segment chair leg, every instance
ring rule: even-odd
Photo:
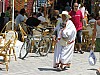
[[[15,61],[17,61],[16,55],[15,51],[13,47],[12,46],[9,52],[9,63],[10,61],[11,51],[13,51],[13,54],[15,58]]]
[[[30,51],[32,54],[34,47],[34,41],[33,39],[31,43],[32,47],[31,46]]]
[[[11,57],[10,59],[11,53],[12,48],[10,48],[9,53],[9,63],[10,61]]]
[[[13,53],[15,58],[15,62],[16,60],[17,62],[16,55],[14,48],[13,47]]]
[[[33,45],[32,48],[30,50],[31,54],[33,51]]]
[[[7,56],[6,55],[4,59],[5,61],[6,69],[8,72],[8,63]]]
[[[8,63],[6,63],[6,69],[8,72]]]

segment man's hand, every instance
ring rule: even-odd
[[[74,42],[75,40],[71,41],[72,42],[68,41],[67,44],[70,44]]]
[[[56,41],[56,37],[57,36],[53,35],[53,41]]]

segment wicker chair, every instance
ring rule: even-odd
[[[12,23],[14,22],[10,21],[6,23],[6,24],[1,31],[1,33],[2,33],[8,30],[12,30]],[[16,30],[15,23],[14,24],[14,30]]]
[[[19,28],[22,35],[22,39],[20,40],[24,41],[25,37],[26,39],[27,34],[21,26],[19,23]]]
[[[11,40],[12,41],[10,45],[9,56],[9,62],[10,60],[11,53],[12,51],[15,58],[15,62],[16,60],[16,56],[14,46],[15,48],[15,44],[18,38],[18,35],[16,31],[12,30],[7,30],[9,31],[5,31],[5,42],[8,42],[6,41]]]
[[[7,52],[9,49],[10,43],[11,45],[11,40],[9,40],[9,42],[8,40],[2,48],[0,48],[0,56],[4,57],[2,58],[4,59],[0,59],[0,64],[5,64],[6,65],[6,69],[8,72],[8,61],[7,56],[8,56]]]

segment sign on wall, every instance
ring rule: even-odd
[[[37,6],[39,7],[44,6],[44,3],[45,5],[47,0],[37,0]]]

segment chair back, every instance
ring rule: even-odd
[[[5,31],[5,41],[6,43],[9,39],[10,40],[13,42],[11,43],[15,43],[18,38],[18,33],[16,31],[12,30],[7,30],[9,31]]]
[[[6,24],[1,31],[2,34],[3,31],[12,30],[12,23],[14,22],[10,21],[6,23]],[[15,25],[15,21],[14,24],[14,31],[16,29]]]
[[[20,25],[23,29],[26,34],[28,33],[27,25],[23,22],[21,22]]]
[[[27,36],[27,34],[21,26],[19,23],[19,28],[21,32],[22,36],[22,40],[23,42],[25,38],[23,37]]]
[[[1,49],[0,52],[1,54],[4,50],[6,52],[8,49],[11,43],[11,40],[7,41]]]

